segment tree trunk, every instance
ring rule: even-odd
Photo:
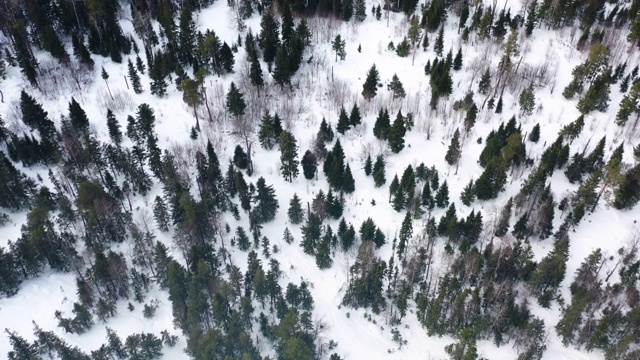
[[[199,120],[196,107],[195,104],[193,107],[194,115],[196,119],[196,125],[195,129],[199,131],[200,131]]]

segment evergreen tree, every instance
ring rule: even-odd
[[[193,109],[194,116],[196,119],[196,124],[195,129],[198,130],[200,129],[197,108],[202,102],[203,98],[200,92],[200,86],[197,81],[193,80],[189,78],[185,78],[181,84],[183,92],[183,101]]]
[[[499,157],[496,157],[489,161],[484,171],[475,183],[475,191],[476,197],[480,200],[494,199],[503,190],[506,183],[507,176],[506,175],[506,167],[503,160]]]
[[[623,127],[629,118],[629,116],[635,113],[637,117],[640,113],[640,106],[639,102],[640,98],[640,81],[633,82],[633,84],[629,93],[625,95],[620,103],[619,109],[616,115],[616,124]]]
[[[378,155],[375,162],[373,166],[373,176],[375,187],[381,187],[386,181],[384,156],[382,155]]]
[[[261,26],[261,30],[259,38],[260,39],[259,44],[263,50],[264,62],[270,63],[274,61],[276,56],[276,52],[279,46],[279,31],[278,29],[279,25],[270,10],[268,10],[263,12],[260,25]]]
[[[521,116],[530,116],[533,112],[535,105],[535,96],[534,91],[532,83],[531,85],[524,89],[519,98],[519,103],[521,110],[520,109]]]
[[[317,168],[317,159],[315,155],[309,150],[307,150],[302,158],[301,163],[303,169],[303,173],[306,179],[311,180],[316,176]]]
[[[330,268],[333,262],[331,255],[331,244],[333,235],[331,229],[328,224],[325,231],[325,234],[319,242],[316,249],[315,254],[316,264],[320,270]]]
[[[354,103],[353,108],[352,106],[351,112],[349,118],[349,122],[350,126],[355,128],[356,126],[360,125],[361,121],[361,116],[360,111],[358,106]]]
[[[472,103],[466,114],[465,121],[464,119],[465,131],[468,133],[475,124],[476,119],[478,110],[475,104],[476,103]]]
[[[495,113],[499,114],[503,113],[502,112],[503,105],[502,96],[500,96],[498,101],[496,105],[495,112]]]
[[[437,207],[440,208],[445,208],[448,206],[449,202],[449,193],[448,188],[447,181],[445,180],[438,190],[435,197],[435,202]]]
[[[230,114],[236,117],[236,118],[245,114],[246,104],[244,100],[243,95],[236,86],[234,82],[231,82],[229,90],[226,97],[226,107]]]
[[[306,223],[302,228],[302,237],[301,246],[306,254],[310,255],[314,255],[316,249],[317,243],[320,238],[321,234],[321,220],[317,215],[313,213],[309,213]]]
[[[143,92],[142,87],[138,73],[130,59],[128,61],[128,76],[131,82],[131,85],[133,89],[136,94],[139,94]]]
[[[117,146],[121,145],[123,135],[119,124],[112,111],[109,108],[107,111],[107,126],[110,138],[113,143]]]
[[[480,94],[487,95],[490,89],[491,85],[491,75],[490,70],[491,69],[487,68],[481,77],[478,87],[478,91]]]
[[[461,153],[460,137],[460,133],[457,128],[452,138],[445,157],[446,162],[450,165],[457,164],[459,159],[460,159]]]
[[[609,98],[611,79],[611,69],[609,68],[601,74],[597,76],[583,97],[578,101],[577,108],[583,114],[589,113],[595,110],[605,112],[608,108],[610,97]]]
[[[396,74],[394,74],[391,81],[387,86],[388,90],[392,92],[393,99],[402,98],[404,98],[406,95],[403,85]]]
[[[406,131],[403,115],[399,110],[397,116],[393,124],[390,129],[389,134],[389,144],[391,151],[395,153],[399,153],[404,147],[404,138]]]
[[[158,196],[155,197],[153,208],[153,212],[155,220],[159,230],[166,233],[169,229],[170,220],[168,208],[162,198]]]
[[[529,141],[536,143],[539,141],[540,135],[540,125],[537,123],[533,128],[531,132],[528,137]]]
[[[467,206],[471,206],[470,205],[474,200],[475,196],[474,191],[473,180],[470,180],[469,182],[464,188],[461,194],[460,198],[463,204]]]
[[[364,167],[364,171],[366,176],[370,176],[372,173],[373,161],[372,163],[371,155],[367,153],[367,157],[365,161]]]
[[[275,68],[272,75],[276,83],[283,89],[285,85],[290,85],[290,79],[293,73],[291,68],[289,48],[282,46],[277,49],[275,59]]]
[[[453,70],[457,71],[460,70],[461,70],[462,66],[463,59],[462,54],[461,48],[460,47],[453,61]]]
[[[251,80],[252,85],[256,86],[259,89],[263,87],[264,83],[262,69],[255,51],[250,54],[250,72],[249,76]]]
[[[294,23],[293,18],[289,4],[285,3],[282,7],[282,18],[281,33],[284,46],[290,46],[294,35]]]
[[[363,89],[362,93],[363,97],[367,100],[371,100],[375,95],[376,97],[378,84],[380,80],[378,71],[374,63],[369,70],[364,84],[363,85]]]
[[[343,179],[342,190],[347,193],[352,193],[355,189],[355,182],[352,175],[349,164],[347,164],[344,173]]]
[[[444,45],[444,28],[445,27],[441,26],[437,37],[434,46],[434,50],[437,55],[441,57],[443,53]]]
[[[345,48],[346,43],[341,37],[339,33],[331,43],[332,45],[332,49],[336,54],[335,62],[339,58],[344,61],[346,57],[346,53]]]
[[[389,132],[391,127],[390,122],[390,118],[386,107],[383,111],[381,108],[373,128],[373,133],[375,137],[381,140],[388,140]]]
[[[281,165],[281,172],[286,181],[292,182],[293,178],[296,178],[299,173],[297,155],[297,143],[295,137],[288,131],[284,130],[280,135],[280,140],[279,138],[281,157],[280,155]]]
[[[354,14],[356,21],[361,22],[363,22],[366,18],[366,5],[364,0],[355,0],[354,3]]]
[[[279,141],[279,129],[276,129],[276,125],[273,118],[267,110],[263,116],[260,123],[259,127],[258,138],[262,147],[268,150],[272,149],[275,144]]]
[[[349,117],[344,107],[345,106],[342,106],[339,113],[338,122],[336,128],[336,129],[340,134],[344,134],[347,130],[348,131],[351,125],[349,119]]]
[[[530,4],[527,10],[527,18],[525,24],[525,33],[527,37],[531,36],[532,32],[536,25],[538,21],[536,11],[537,13],[537,0],[533,0]]]
[[[288,212],[289,221],[295,225],[300,224],[304,219],[301,201],[295,192],[294,195],[290,201]]]
[[[407,211],[407,212],[401,226],[398,238],[399,240],[397,249],[398,259],[401,260],[405,258],[405,253],[408,243],[411,239],[413,235],[413,231],[411,211]]]
[[[256,184],[256,194],[253,199],[256,204],[254,208],[255,219],[258,224],[262,224],[273,220],[279,206],[278,201],[275,196],[275,191],[272,186],[266,184],[264,178],[260,177]]]

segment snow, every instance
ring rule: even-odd
[[[538,65],[549,59],[555,79],[536,92],[537,109],[531,117],[519,117],[518,93],[505,93],[503,114],[480,109],[477,122],[465,142],[458,172],[443,161],[451,135],[463,121],[464,113],[448,110],[452,102],[463,97],[468,90],[476,90],[480,74],[474,77],[469,69],[473,63],[490,57],[492,70],[497,66],[502,49],[498,43],[476,41],[473,34],[468,44],[461,44],[457,32],[458,20],[450,14],[446,27],[445,53],[451,48],[454,56],[459,46],[463,46],[464,70],[453,75],[454,93],[438,114],[429,110],[429,79],[423,73],[424,63],[435,58],[432,46],[437,34],[430,34],[430,48],[426,53],[418,49],[413,66],[410,57],[402,59],[386,48],[389,42],[399,43],[408,29],[405,15],[392,13],[389,26],[385,24],[385,12],[381,21],[376,21],[369,12],[363,24],[321,23],[311,20],[314,64],[303,65],[292,81],[301,93],[292,103],[299,108],[284,120],[298,139],[300,157],[310,145],[322,118],[335,124],[341,102],[348,111],[356,100],[361,109],[364,125],[339,137],[356,181],[356,193],[347,196],[344,217],[357,228],[368,217],[372,217],[387,236],[388,243],[377,252],[384,261],[391,256],[391,242],[404,217],[388,205],[388,185],[395,174],[401,175],[407,165],[436,165],[442,182],[446,177],[451,198],[455,203],[459,216],[465,216],[473,209],[482,211],[486,225],[492,209],[498,209],[517,192],[528,171],[518,178],[509,177],[506,189],[495,201],[473,203],[471,207],[463,206],[458,198],[464,186],[483,172],[476,160],[484,145],[475,142],[515,114],[527,134],[536,123],[541,124],[541,140],[536,144],[526,142],[528,156],[537,160],[545,147],[554,141],[560,128],[577,118],[576,100],[567,101],[559,94],[571,78],[571,70],[586,57],[575,50],[575,42],[568,30],[559,33],[536,28],[533,37],[522,41],[523,64]],[[414,306],[398,328],[408,343],[401,351],[393,341],[384,314],[371,316],[375,323],[364,318],[370,311],[339,306],[344,293],[347,270],[355,256],[355,250],[345,254],[338,252],[330,269],[318,270],[313,257],[304,254],[298,244],[301,239],[300,227],[288,224],[286,213],[290,197],[297,193],[305,205],[321,189],[326,192],[328,187],[322,173],[319,181],[307,181],[301,176],[287,184],[279,174],[279,151],[259,149],[256,141],[254,156],[255,172],[248,180],[254,182],[261,176],[274,185],[280,204],[276,220],[264,226],[263,232],[281,251],[271,256],[279,261],[284,272],[281,286],[304,279],[311,282],[315,317],[327,323],[325,336],[338,342],[337,352],[348,359],[445,359],[444,346],[455,341],[449,337],[428,337],[414,315]],[[69,315],[76,297],[74,275],[47,272],[37,279],[26,281],[16,296],[0,299],[0,324],[32,340],[32,321],[87,351],[96,349],[106,338],[106,326],[112,328],[123,338],[130,334],[143,331],[158,334],[162,329],[178,335],[172,324],[171,305],[167,293],[154,287],[146,299],[158,299],[160,305],[154,318],[144,319],[141,303],[130,313],[126,301],[118,301],[118,316],[80,336],[67,334],[55,325],[54,310]],[[138,104],[147,103],[156,111],[156,128],[162,149],[181,143],[204,146],[206,133],[212,137],[224,169],[237,142],[228,134],[230,121],[217,128],[201,118],[203,134],[195,143],[187,137],[196,120],[173,85],[169,85],[167,97],[160,99],[148,93],[148,75],[142,75],[145,92],[137,96],[127,89],[123,79],[127,72],[126,57],[120,65],[94,55],[96,80],[92,86],[74,94],[87,113],[100,137],[107,140],[106,113],[98,104],[106,89],[99,75],[102,65],[108,73],[110,91],[128,93],[135,106],[115,114],[122,126]],[[597,247],[607,255],[614,255],[637,231],[638,210],[622,211],[608,208],[602,200],[595,214],[588,214],[571,236],[570,258],[561,291],[566,302],[570,299],[568,287],[581,261]],[[617,86],[613,86],[609,111],[586,116],[585,132],[571,145],[572,154],[589,143],[589,151],[602,135],[607,135],[606,157],[621,141],[625,141],[625,161],[631,164],[631,139],[612,122],[621,96]],[[415,112],[416,126],[406,137],[405,149],[398,154],[390,154],[372,135],[371,130],[380,106],[388,106],[393,120],[398,109]],[[549,310],[533,305],[533,313],[544,320],[548,333],[548,349],[542,359],[604,359],[602,354],[563,346],[552,328],[561,315],[557,303]],[[213,29],[221,39],[231,45],[238,36],[228,20],[226,2],[219,1],[198,15],[198,30]],[[386,171],[387,185],[377,190],[362,170],[365,151],[388,154]],[[2,83],[6,101],[0,105],[0,113],[6,118],[24,86],[16,69],[12,67],[9,79]],[[374,62],[385,85],[370,104],[359,95],[366,72]],[[498,348],[490,341],[479,341],[479,355],[491,359],[514,359],[517,355],[511,343]],[[208,77],[211,89],[220,86],[226,91],[232,79],[238,82],[246,53],[241,47],[236,55],[235,76]],[[0,247],[19,236],[20,225],[26,221],[25,213],[11,215],[12,223],[0,229]],[[71,96],[43,101],[50,118],[58,124]],[[395,72],[408,92],[405,101],[392,101],[385,86]],[[568,182],[561,172],[556,172],[550,181],[557,200],[578,187]],[[347,39],[347,59],[336,62],[329,43],[339,33]],[[553,247],[552,239],[532,242],[536,260],[540,259]],[[181,350],[186,343],[183,337],[175,348],[164,348],[165,359],[188,358]],[[157,188],[144,198],[136,198],[135,209],[144,209],[161,190]],[[233,263],[244,270],[247,254],[231,248]],[[284,106],[287,98],[274,90],[272,112]],[[297,241],[289,246],[282,241],[282,232],[287,225]],[[47,168],[23,169],[30,175],[40,174],[48,185]],[[442,251],[441,240],[435,258],[445,267],[450,260]],[[259,31],[259,17],[255,15],[246,22],[256,35]],[[241,221],[225,218],[233,230],[238,224],[247,227],[248,219],[243,214]],[[519,1],[507,1],[513,15],[523,7]],[[159,239],[171,248],[171,234],[157,233]],[[424,130],[430,120],[436,128],[428,141]],[[8,337],[0,335],[0,349],[9,349]],[[629,69],[639,62],[636,54],[629,54]],[[422,227],[421,221],[414,221],[414,234]],[[122,21],[125,31],[133,30],[130,22]],[[432,216],[439,218],[445,211],[437,208]],[[264,355],[270,350],[261,342],[260,348]],[[485,100],[476,94],[476,104]],[[338,221],[328,221],[334,230]],[[557,214],[555,226],[562,221]],[[343,89],[339,96],[330,95]],[[182,259],[177,250],[173,256]],[[119,249],[127,254],[127,246]]]

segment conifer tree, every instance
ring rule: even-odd
[[[502,95],[501,95],[496,105],[495,112],[495,113],[500,114],[502,113],[503,103],[502,99]]]
[[[285,3],[282,7],[282,18],[281,33],[284,46],[290,46],[293,40],[294,32],[294,23],[293,18],[289,4]]]
[[[321,219],[314,213],[312,212],[308,214],[307,220],[305,224],[302,228],[302,240],[300,244],[306,254],[310,255],[314,255],[316,250],[317,243],[320,238],[321,234]]]
[[[435,197],[435,202],[437,207],[440,208],[445,208],[448,206],[449,202],[449,193],[448,188],[447,181],[445,180],[438,190]]]
[[[295,192],[294,195],[290,201],[288,212],[289,221],[295,225],[299,224],[303,221],[304,217],[301,201]]]
[[[533,0],[530,4],[527,10],[527,18],[525,24],[525,33],[527,37],[531,36],[534,29],[537,23],[537,0]]]
[[[460,197],[461,200],[464,205],[469,206],[474,200],[475,195],[474,193],[473,180],[470,180],[463,190]]]
[[[291,63],[290,58],[289,48],[284,46],[280,46],[276,51],[275,62],[275,68],[272,75],[276,83],[283,89],[285,85],[290,85],[290,79],[292,75]]]
[[[110,138],[113,143],[117,146],[121,145],[123,135],[119,124],[112,111],[109,108],[107,111],[107,126]]]
[[[367,157],[365,161],[364,167],[364,171],[366,176],[370,176],[372,173],[373,161],[372,163],[371,155],[367,153]]]
[[[487,95],[490,89],[491,85],[491,75],[490,70],[491,69],[487,68],[481,77],[480,81],[478,85],[478,91],[480,94]]]
[[[457,164],[461,154],[460,133],[457,128],[452,138],[445,157],[446,162],[450,165]]]
[[[133,64],[129,58],[128,63],[128,76],[131,82],[132,87],[135,93],[139,94],[143,92],[140,78],[137,71],[134,67]]]
[[[286,181],[292,182],[293,178],[296,178],[299,172],[298,168],[297,151],[297,143],[295,137],[288,131],[284,130],[280,135],[280,140],[279,138],[281,157],[280,155],[281,165],[281,172]]]
[[[331,41],[333,51],[337,54],[336,55],[335,62],[339,58],[344,61],[346,57],[346,53],[345,48],[346,42],[342,39],[340,34],[338,34],[332,42]]]
[[[338,122],[336,128],[337,131],[341,134],[343,134],[350,129],[350,125],[349,117],[344,107],[345,106],[342,106],[339,113]]]
[[[351,110],[351,112],[349,118],[349,122],[350,126],[355,128],[356,126],[360,125],[361,121],[361,117],[360,110],[356,103],[355,102]]]
[[[301,163],[303,170],[304,177],[308,180],[312,180],[316,176],[317,168],[317,160],[315,155],[308,149],[303,156]]]
[[[453,61],[453,70],[456,71],[461,70],[463,63],[463,57],[461,47],[460,47]]]
[[[380,187],[385,184],[386,180],[385,169],[385,162],[383,154],[376,156],[376,160],[373,167],[373,176],[375,187]]]
[[[170,219],[167,207],[164,201],[160,196],[156,196],[153,207],[153,212],[155,220],[159,230],[166,233],[169,229]]]
[[[387,108],[383,109],[380,109],[379,113],[373,128],[373,133],[375,137],[381,140],[388,140],[389,132],[391,127],[390,123],[390,119]]]
[[[411,212],[408,210],[402,223],[398,237],[399,240],[397,249],[398,259],[402,261],[405,257],[405,253],[408,243],[411,239],[413,235],[412,217]]]
[[[181,84],[183,93],[183,101],[189,106],[193,109],[194,116],[196,119],[196,124],[195,129],[198,130],[200,129],[197,108],[202,102],[202,97],[200,91],[200,87],[197,81],[193,80],[189,78],[185,78]]]
[[[363,22],[366,18],[366,5],[364,0],[355,0],[354,3],[354,14],[355,20],[359,22]]]
[[[376,97],[378,84],[380,80],[378,71],[374,63],[369,70],[364,84],[363,85],[363,89],[362,93],[363,97],[367,100],[371,100],[375,95]]]
[[[276,52],[279,46],[279,26],[270,10],[268,10],[263,12],[260,25],[261,26],[261,30],[259,38],[260,39],[259,43],[263,51],[264,61],[268,63],[273,62],[276,56]]]
[[[414,64],[415,56],[417,49],[421,42],[421,33],[422,33],[418,17],[419,16],[412,16],[410,21],[410,25],[407,36],[413,50],[412,63],[412,67]]]
[[[395,153],[399,153],[404,147],[404,138],[406,131],[403,115],[399,110],[397,116],[389,132],[389,144],[391,151]]]
[[[444,28],[445,27],[441,26],[437,37],[434,45],[434,49],[435,53],[439,56],[442,56],[444,47]]]
[[[266,184],[266,182],[263,177],[260,177],[256,184],[256,193],[253,200],[256,202],[254,209],[255,218],[258,224],[266,223],[274,219],[279,206],[278,201],[275,196],[275,191],[272,186]]]
[[[333,262],[331,255],[331,244],[333,236],[331,229],[328,224],[325,231],[325,234],[318,243],[315,253],[316,264],[320,270],[330,268]]]
[[[540,127],[539,123],[536,123],[528,137],[529,141],[536,143],[539,141],[540,135]]]
[[[521,110],[520,109],[521,116],[530,116],[533,112],[535,105],[535,96],[534,91],[532,83],[531,85],[524,89],[519,98],[519,103]]]
[[[475,124],[478,109],[474,102],[472,103],[470,107],[467,111],[466,116],[464,122],[465,127],[465,131],[468,133]]]
[[[259,89],[261,89],[264,85],[262,69],[255,51],[250,54],[250,63],[251,61],[250,70],[250,75],[251,83]]]
[[[388,84],[387,89],[392,92],[393,99],[402,98],[404,98],[406,95],[403,85],[396,74],[394,74],[390,83]]]
[[[226,97],[226,107],[229,112],[232,116],[238,117],[244,115],[246,107],[246,104],[244,100],[243,95],[236,86],[234,82],[231,82],[229,90]]]
[[[355,182],[351,172],[349,164],[347,164],[344,172],[342,186],[342,190],[346,193],[352,193],[355,189]]]
[[[268,150],[272,149],[279,139],[279,134],[276,134],[274,119],[270,114],[268,110],[266,110],[261,120],[259,127],[258,138],[262,147]]]

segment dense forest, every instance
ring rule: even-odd
[[[425,358],[461,360],[505,358],[524,360],[565,358],[557,350],[565,347],[589,359],[624,360],[640,359],[640,234],[635,226],[640,198],[640,0],[525,0],[521,1],[443,0],[416,1],[310,0],[0,0],[0,260],[0,319],[14,316],[4,309],[29,286],[56,273],[71,279],[64,304],[49,303],[48,318],[2,321],[8,359],[149,359],[181,357],[199,359],[293,359]],[[143,332],[123,333],[112,328],[128,312],[146,324]],[[374,332],[382,334],[386,353],[358,355]],[[433,338],[448,339],[439,349],[424,348],[420,342]],[[171,323],[152,322],[164,308],[170,313]],[[32,333],[17,332],[10,325],[28,322]],[[587,233],[599,239],[594,247],[584,239]]]

